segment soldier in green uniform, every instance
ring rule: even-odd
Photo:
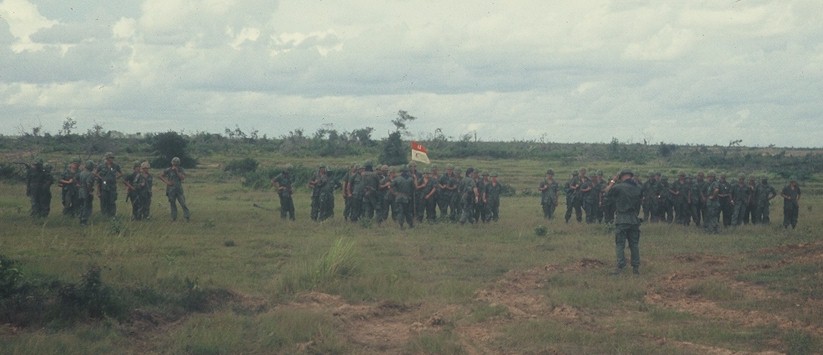
[[[133,184],[137,178],[140,173],[141,169],[140,170],[141,162],[136,160],[133,164],[133,168],[131,173],[123,177],[123,183],[126,188],[127,195],[126,202],[131,202],[132,208],[132,220],[139,220],[139,211],[140,207],[136,190]]]
[[[43,192],[42,187],[46,179],[46,175],[42,160],[38,159],[32,166],[25,165],[28,167],[26,178],[26,196],[29,197],[31,206],[30,215],[33,217],[45,217],[43,207],[40,203],[44,199],[40,196]]]
[[[566,195],[566,210],[564,218],[566,223],[569,223],[572,216],[572,210],[574,213],[578,222],[582,222],[582,209],[578,202],[580,199],[579,193],[580,181],[578,177],[579,173],[578,171],[574,171],[570,178],[564,186],[564,191]]]
[[[485,171],[480,173],[480,177],[475,179],[477,188],[480,194],[478,201],[475,205],[475,220],[481,222],[486,222],[487,210],[486,184],[488,183],[489,173]]]
[[[58,186],[61,187],[61,192],[63,211],[63,215],[75,217],[79,216],[80,203],[77,188],[77,176],[79,175],[80,161],[79,159],[74,159],[69,164],[58,181]]]
[[[353,222],[359,221],[359,220],[363,214],[363,200],[366,186],[363,178],[363,174],[365,170],[365,166],[358,166],[357,172],[352,177],[350,181],[352,198],[349,220]]]
[[[104,160],[97,168],[96,174],[98,178],[98,194],[101,206],[101,212],[104,216],[113,217],[116,215],[117,186],[118,180],[122,178],[123,174],[119,165],[114,162],[114,154],[109,152],[104,155]]]
[[[755,196],[757,205],[755,215],[756,219],[753,223],[769,225],[770,223],[770,202],[777,194],[775,188],[768,183],[768,179],[764,176],[761,181],[757,186],[755,190]]]
[[[669,188],[669,192],[672,200],[675,214],[675,220],[677,224],[685,225],[689,225],[690,215],[689,216],[688,190],[689,190],[685,172],[678,172],[678,180],[671,184]]]
[[[307,184],[307,187],[311,190],[310,211],[310,219],[317,222],[320,214],[321,207],[320,194],[321,196],[322,179],[326,174],[326,164],[320,164],[317,170]]]
[[[693,182],[689,193],[691,216],[696,226],[700,227],[702,222],[705,218],[705,202],[701,197],[704,192],[706,187],[705,175],[701,170],[696,174],[696,178]]]
[[[756,179],[752,174],[748,180],[748,186],[750,193],[749,203],[746,208],[746,213],[743,217],[743,223],[746,224],[753,223],[751,224],[756,224],[755,217],[756,208],[757,204],[756,199],[756,185],[757,187]]]
[[[460,198],[458,191],[460,179],[459,168],[454,167],[448,173],[448,180],[444,182],[444,190],[449,192],[447,195],[449,208],[448,215],[450,221],[457,222],[459,218]]]
[[[652,191],[654,187],[655,179],[655,174],[652,170],[647,176],[646,181],[641,185],[642,197],[642,201],[643,219],[650,222],[653,214],[654,204],[657,198],[653,195]]]
[[[52,200],[51,186],[54,182],[53,169],[52,165],[47,162],[44,166],[44,174],[41,186],[40,185],[39,201],[38,203],[40,207],[41,213],[41,217],[47,217],[50,213],[51,200]]]
[[[402,230],[404,227],[404,222],[408,224],[410,229],[414,227],[414,221],[413,212],[411,209],[411,201],[412,195],[415,189],[415,185],[408,167],[404,167],[400,175],[394,178],[391,183],[391,190],[394,195],[395,205],[398,215],[397,220]]]
[[[495,171],[490,174],[491,179],[485,187],[486,189],[485,193],[487,202],[486,200],[488,210],[487,221],[492,221],[497,222],[499,218],[500,197],[502,192],[502,185],[498,181],[498,175]]]
[[[291,175],[291,164],[287,164],[280,173],[271,180],[271,184],[276,190],[279,198],[280,206],[280,216],[282,220],[288,218],[293,221],[295,220],[295,209],[293,199],[293,185],[294,181]]]
[[[174,157],[171,161],[171,166],[163,171],[159,177],[166,185],[166,195],[169,201],[171,213],[171,217],[174,222],[177,218],[177,203],[179,203],[183,211],[184,217],[186,221],[189,221],[191,216],[189,208],[187,206],[182,184],[187,176],[184,169],[180,165],[180,158]]]
[[[540,202],[543,210],[543,217],[548,220],[552,219],[558,203],[559,184],[554,179],[554,173],[553,169],[548,169],[546,172],[546,178],[538,185],[538,190],[541,194],[541,198]]]
[[[784,187],[781,193],[781,196],[784,201],[784,215],[783,224],[784,228],[788,228],[790,225],[794,230],[798,222],[799,210],[799,203],[801,196],[801,191],[797,183],[796,178],[792,176],[790,179],[789,184]]]
[[[335,202],[334,201],[334,191],[342,187],[341,183],[332,177],[332,175],[328,169],[323,169],[319,174],[318,180],[315,186],[319,191],[319,202],[318,221],[323,221],[332,218],[334,215]]]
[[[96,176],[94,175],[95,165],[92,160],[88,160],[85,165],[85,169],[79,173],[77,180],[78,188],[78,197],[80,201],[79,219],[81,225],[87,225],[93,210],[93,200],[94,188],[96,181]]]
[[[447,165],[446,170],[443,174],[438,177],[438,191],[437,203],[439,208],[441,219],[448,217],[450,214],[451,201],[456,189],[456,185],[454,181],[454,173],[452,165]]]
[[[380,210],[380,205],[378,199],[378,192],[380,177],[373,169],[373,163],[367,160],[364,164],[364,171],[362,175],[363,179],[362,202],[363,217],[370,220],[381,213]]]
[[[581,168],[578,175],[579,183],[578,192],[574,202],[576,205],[580,206],[585,215],[585,219],[587,223],[592,223],[594,215],[592,203],[593,203],[592,197],[591,197],[593,185],[592,179],[587,175],[587,171],[585,168]]]
[[[743,224],[744,217],[747,213],[747,208],[751,199],[752,191],[746,181],[745,175],[740,174],[738,181],[731,189],[731,201],[733,209],[731,224],[733,226],[738,226]]]
[[[378,223],[388,220],[389,216],[395,212],[393,206],[394,200],[394,196],[391,192],[391,182],[396,174],[396,169],[391,169],[385,164],[381,166],[381,177],[378,190],[378,194],[381,204],[380,215],[378,221]]]
[[[674,222],[674,214],[673,203],[671,194],[670,190],[670,186],[667,175],[663,175],[660,180],[658,185],[659,201],[658,209],[659,213],[659,220],[670,224]]]
[[[719,183],[716,179],[716,174],[711,171],[708,174],[706,183],[703,191],[702,192],[702,198],[706,206],[706,214],[703,223],[705,231],[711,233],[719,233],[720,229],[720,211],[719,192],[720,190]]]
[[[359,167],[356,163],[351,165],[349,170],[346,174],[343,180],[343,189],[344,209],[343,214],[344,220],[349,220],[351,215],[352,205],[352,194],[353,186],[350,184],[354,176],[358,171]]]
[[[618,181],[612,179],[605,189],[607,198],[613,202],[616,210],[615,227],[615,247],[617,263],[614,275],[621,274],[627,263],[625,257],[625,249],[627,241],[631,256],[630,263],[634,274],[639,274],[640,260],[639,246],[640,232],[640,220],[638,216],[641,206],[641,186],[633,179],[634,175],[630,169],[622,169],[618,175]]]
[[[148,162],[142,162],[140,165],[140,171],[134,178],[132,185],[135,190],[135,198],[137,206],[137,213],[135,217],[136,220],[146,220],[150,218],[150,211],[152,195],[153,177],[149,172],[150,166]]]
[[[480,194],[477,188],[476,181],[477,175],[474,169],[470,167],[466,169],[465,177],[461,181],[459,189],[459,193],[461,197],[461,211],[460,224],[464,224],[467,222],[474,224],[475,220],[474,218],[475,214],[475,205],[479,200]]]
[[[720,211],[722,216],[722,220],[723,226],[727,227],[731,225],[732,218],[733,207],[731,203],[731,184],[727,180],[725,173],[720,173],[718,184],[719,192],[718,194],[720,206]]]
[[[423,171],[423,178],[417,184],[417,190],[420,194],[426,221],[432,224],[436,222],[436,211],[437,207],[436,203],[437,195],[437,181],[432,176],[430,170],[427,169]],[[422,220],[423,215],[418,216],[418,221]]]

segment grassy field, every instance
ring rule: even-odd
[[[193,215],[190,222],[171,222],[163,192],[156,186],[151,221],[131,222],[121,192],[117,221],[102,218],[97,204],[91,227],[80,227],[77,220],[62,217],[56,190],[49,219],[32,220],[21,184],[0,183],[0,254],[13,261],[22,278],[41,285],[42,311],[28,310],[27,319],[14,319],[14,304],[4,303],[3,315],[13,320],[0,325],[0,354],[174,353],[205,354],[252,353],[431,353],[435,354],[606,353],[656,354],[821,353],[823,336],[823,198],[805,194],[797,230],[782,230],[782,201],[772,204],[772,226],[744,226],[711,236],[696,228],[662,224],[643,224],[641,242],[641,276],[608,276],[614,265],[613,235],[606,225],[569,224],[542,220],[537,197],[520,196],[503,199],[500,222],[480,225],[422,224],[411,230],[400,230],[395,224],[365,225],[342,222],[342,200],[338,195],[335,219],[318,224],[308,221],[308,192],[297,191],[297,222],[279,220],[275,193],[243,189],[237,179],[219,178],[218,161],[203,160],[204,168],[191,170],[186,192]],[[521,191],[535,188],[546,166],[538,162],[520,161],[496,166],[502,179]],[[492,167],[492,162],[466,161],[460,166]],[[549,229],[546,236],[537,236],[534,229],[541,225]],[[603,163],[604,171],[617,171],[618,165]],[[48,285],[63,285],[55,292]]]

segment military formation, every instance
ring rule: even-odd
[[[124,174],[113,153],[106,153],[99,164],[90,159],[83,164],[80,159],[74,159],[68,164],[58,179],[58,186],[61,190],[61,200],[63,208],[63,215],[79,219],[80,225],[87,225],[92,214],[95,197],[99,200],[101,215],[113,219],[117,213],[118,185],[122,183],[126,190],[126,201],[131,203],[133,220],[148,220],[151,216],[152,189],[154,181],[148,161],[135,161],[131,173]],[[31,216],[42,218],[49,216],[51,201],[51,185],[55,182],[51,166],[38,160],[31,166],[27,165],[26,184],[26,193],[31,202]],[[169,200],[172,220],[177,220],[177,204],[179,203],[185,219],[189,220],[190,212],[186,204],[182,184],[186,177],[185,171],[180,165],[180,159],[175,157],[171,161],[170,167],[164,170],[158,177],[166,186],[166,195]]]
[[[707,174],[702,171],[693,176],[680,171],[675,181],[669,181],[668,177],[658,172],[650,172],[644,181],[634,174],[631,178],[641,186],[641,207],[643,220],[652,223],[672,223],[702,227],[708,232],[717,233],[723,228],[750,224],[755,225],[770,224],[770,202],[779,194],[764,176],[759,181],[753,176],[739,175],[735,182],[728,181],[726,174],[711,171]],[[613,203],[604,192],[608,183],[601,170],[589,177],[584,167],[572,173],[563,186],[566,200],[565,222],[569,223],[573,217],[577,222],[596,223],[613,223],[616,211]],[[554,171],[549,169],[538,187],[544,218],[553,220],[559,197],[559,184],[554,178]],[[796,180],[793,176],[780,194],[784,201],[784,227],[796,228],[801,192]]]
[[[339,190],[343,196],[343,219],[350,222],[373,221],[379,224],[392,220],[402,228],[412,228],[419,223],[436,223],[446,221],[466,224],[490,222],[500,220],[500,199],[503,189],[496,173],[480,172],[472,168],[467,168],[464,173],[460,168],[448,165],[442,174],[436,164],[420,171],[414,162],[400,168],[390,168],[386,165],[376,165],[369,161],[359,164],[352,164],[341,179],[337,180],[331,177],[326,165],[320,165],[306,186],[311,190],[310,218],[314,221],[324,221],[334,216],[334,193]],[[272,179],[272,185],[276,190],[280,199],[280,216],[284,219],[295,219],[294,206],[292,198],[294,180],[291,176],[291,165]]]
[[[373,221],[379,224],[390,220],[405,228],[424,222],[482,223],[500,220],[500,199],[503,189],[496,172],[482,172],[470,167],[464,170],[449,164],[442,173],[435,164],[420,171],[414,162],[400,168],[392,168],[367,161],[362,164],[352,164],[341,180],[333,178],[325,165],[320,165],[306,186],[311,190],[310,220],[323,221],[334,217],[336,192],[341,191],[343,198],[343,219],[350,222]],[[672,223],[702,227],[708,232],[718,233],[721,228],[750,224],[770,224],[770,201],[779,195],[784,199],[784,227],[796,228],[798,219],[801,191],[794,177],[779,193],[765,178],[741,175],[734,182],[727,180],[726,174],[702,171],[693,176],[681,171],[673,182],[660,172],[650,172],[643,181],[632,173],[632,180],[640,186],[642,220],[652,223]],[[117,216],[118,185],[122,183],[126,191],[126,200],[131,202],[133,220],[151,219],[152,188],[155,181],[147,161],[135,161],[131,173],[125,174],[115,161],[113,153],[107,153],[99,164],[90,160],[83,164],[78,158],[70,162],[57,181],[61,191],[63,214],[79,218],[81,224],[87,224],[93,210],[94,196],[99,199],[101,215],[108,217]],[[553,220],[563,191],[565,198],[564,222],[613,223],[617,212],[614,201],[610,201],[606,193],[609,182],[619,177],[604,178],[602,170],[590,174],[586,168],[579,168],[562,184],[556,180],[554,169],[549,169],[538,186],[543,218]],[[27,167],[26,194],[31,202],[31,215],[40,218],[49,216],[54,178],[51,166],[40,160]],[[186,221],[191,217],[183,189],[186,172],[180,165],[180,159],[175,157],[157,178],[165,184],[172,220],[178,220],[178,204]],[[292,166],[287,166],[271,182],[280,200],[280,218],[296,220],[293,196],[295,180],[291,175]]]

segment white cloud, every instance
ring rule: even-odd
[[[37,51],[43,49],[44,45],[33,42],[30,37],[39,31],[54,26],[58,22],[43,17],[38,10],[37,6],[25,0],[4,0],[0,5],[0,17],[8,23],[10,32],[17,40],[10,48],[16,53],[20,53],[26,51]]]
[[[389,121],[401,108],[419,117],[409,129],[420,134],[439,128],[452,138],[476,130],[483,139],[535,139],[606,142],[615,137],[622,141],[654,140],[681,143],[726,144],[729,139],[743,139],[745,144],[817,145],[823,127],[815,123],[823,108],[818,97],[823,88],[823,29],[816,14],[823,12],[823,2],[807,1],[674,2],[614,1],[557,2],[518,0],[505,2],[477,1],[377,1],[157,0],[90,0],[74,6],[55,0],[44,0],[38,8],[23,0],[5,0],[0,6],[0,102],[5,106],[0,121],[37,119],[57,129],[68,111],[80,122],[97,121],[120,131],[199,130],[218,132],[235,124],[277,137],[299,127],[311,131],[331,122],[341,131],[373,126],[378,137],[392,129]],[[779,127],[783,121],[808,122],[811,128],[789,136]]]

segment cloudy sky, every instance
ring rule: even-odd
[[[95,124],[125,133],[169,131],[223,133],[227,127],[278,137],[300,128],[309,134],[323,127],[344,131],[373,126],[376,138],[385,137],[400,109],[419,118],[408,126],[414,137],[425,137],[440,129],[451,138],[470,133],[483,140],[542,140],[556,142],[610,142],[613,136],[623,142],[721,144],[740,139],[748,146],[820,147],[823,128],[823,1],[757,0],[656,1],[606,0],[567,1],[301,0],[0,0],[0,134],[15,135],[39,126],[54,135],[68,116],[77,121],[77,131],[84,132]]]

